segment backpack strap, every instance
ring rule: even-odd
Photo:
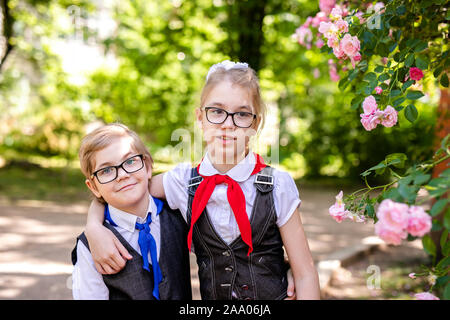
[[[272,191],[274,186],[273,168],[269,166],[264,167],[260,172],[255,175],[255,179],[254,184],[257,189],[261,192],[266,193]]]

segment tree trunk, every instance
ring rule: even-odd
[[[262,0],[258,1],[236,1],[228,7],[228,21],[227,25],[229,34],[228,45],[229,55],[234,59],[243,62],[247,62],[256,72],[260,69],[262,62],[261,48],[263,44],[264,38],[262,27],[265,14],[266,0]]]
[[[439,149],[441,141],[444,137],[450,133],[450,90],[443,88],[441,91],[440,104],[439,102],[438,113],[439,117],[436,125],[435,134],[435,150]],[[436,246],[437,252],[436,258],[438,262],[443,257],[442,253],[442,249],[440,245],[440,238],[443,231],[431,231],[431,237]],[[432,178],[437,178],[442,172],[448,168],[449,164],[449,159],[440,163],[433,168]],[[444,215],[448,207],[448,204],[446,208],[435,218],[443,224]],[[449,191],[441,197],[448,197]],[[436,201],[434,198],[430,206],[432,206]]]

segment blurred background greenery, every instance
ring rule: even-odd
[[[208,68],[213,64],[226,59],[246,61],[258,72],[265,101],[269,108],[269,122],[262,135],[279,146],[279,165],[304,183],[329,183],[342,186],[361,182],[359,173],[383,160],[386,154],[400,152],[407,154],[410,162],[431,158],[439,90],[433,88],[416,106],[420,112],[420,118],[412,124],[401,118],[395,128],[378,128],[370,133],[365,131],[359,121],[361,110],[350,110],[350,98],[338,90],[336,83],[330,81],[328,73],[328,55],[319,51],[306,51],[292,36],[299,25],[318,11],[318,0],[276,0],[242,1],[231,0],[167,1],[141,0],[76,1],[56,0],[5,0],[1,3],[0,67],[0,194],[12,198],[30,197],[47,200],[74,200],[88,197],[78,168],[77,154],[81,138],[92,128],[101,123],[120,121],[136,131],[148,145],[157,162],[156,171],[168,168],[177,160],[173,157],[174,147],[181,141],[171,138],[175,129],[184,128],[194,136],[194,109],[199,105],[199,96]]]

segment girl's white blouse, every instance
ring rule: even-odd
[[[228,244],[238,237],[240,233],[236,220],[227,199],[227,187],[224,183],[216,186],[213,193],[206,206],[209,217],[218,235]],[[289,219],[301,202],[297,188],[294,181],[290,175],[286,172],[274,169],[273,171],[274,181],[274,202],[277,218],[277,223],[278,227],[283,226]],[[186,221],[186,215],[188,204],[188,195],[187,188],[190,178],[192,165],[189,163],[181,163],[163,175],[163,182],[166,198],[169,205],[172,209],[179,209]],[[256,188],[254,187],[255,175],[251,175],[256,163],[256,159],[253,152],[249,152],[249,154],[240,162],[225,174],[239,183],[245,196],[247,214],[250,219],[256,194]],[[207,152],[200,165],[199,173],[204,176],[208,176],[216,174],[220,174],[213,166]]]

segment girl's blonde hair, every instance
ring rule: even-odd
[[[85,136],[82,140],[79,152],[79,157],[81,170],[87,179],[91,179],[91,176],[95,167],[95,153],[110,145],[114,139],[121,137],[130,137],[131,139],[132,147],[136,153],[144,155],[144,160],[147,167],[153,168],[153,160],[148,150],[145,145],[136,133],[123,124],[117,123],[111,123],[96,129]]]
[[[230,81],[233,84],[238,85],[243,88],[249,90],[254,108],[257,116],[256,121],[256,125],[255,127],[258,132],[263,128],[266,114],[266,107],[263,101],[259,84],[259,80],[254,70],[250,67],[242,68],[227,68],[220,67],[216,67],[215,71],[208,75],[207,79],[202,91],[200,101],[201,106],[203,107],[208,96],[212,89],[219,83],[226,80]]]

